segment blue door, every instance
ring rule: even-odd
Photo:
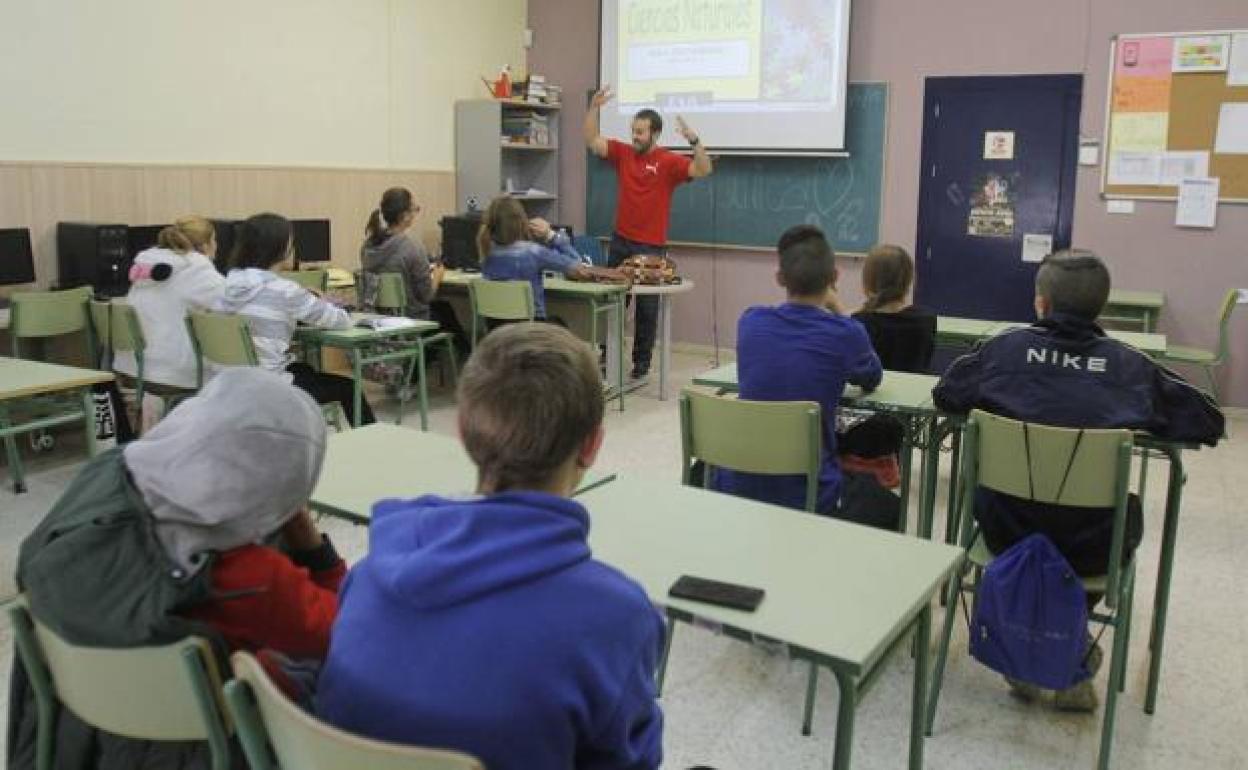
[[[916,244],[916,302],[938,314],[1000,320],[1028,321],[1033,319],[1034,279],[1039,255],[1070,246],[1083,77],[1076,75],[1049,76],[933,77],[926,80],[918,233]]]

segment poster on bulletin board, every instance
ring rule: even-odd
[[[1105,151],[1102,169],[1102,193],[1105,198],[1177,200],[1183,179],[1219,178],[1221,202],[1248,203],[1248,71],[1248,30],[1192,33],[1120,35],[1113,40],[1107,105]]]

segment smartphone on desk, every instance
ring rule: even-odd
[[[687,575],[683,575],[669,588],[669,596],[694,601],[751,612],[755,611],[765,596],[763,589],[735,584]]]

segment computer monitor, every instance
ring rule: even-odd
[[[168,225],[144,225],[140,226],[130,225],[128,231],[129,254],[132,259],[140,253],[148,249],[156,246],[160,232]]]
[[[311,220],[292,220],[293,235],[295,254],[295,269],[303,262],[331,262],[331,232],[329,219],[313,219]]]
[[[0,229],[0,285],[15,285],[35,282],[35,275],[32,244],[29,228],[11,228],[9,229]]]

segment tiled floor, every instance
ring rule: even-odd
[[[1120,768],[1248,768],[1248,593],[1241,589],[1248,581],[1248,525],[1242,517],[1248,506],[1248,416],[1238,412],[1230,423],[1231,438],[1218,448],[1187,454],[1188,477],[1181,523],[1160,702],[1154,717],[1142,713],[1147,643],[1165,476],[1164,464],[1152,464],[1146,510],[1147,531],[1141,553],[1127,690],[1120,702],[1113,763]],[[813,736],[798,733],[807,667],[696,628],[681,626],[674,643],[665,694],[667,768],[706,764],[725,770],[825,768],[830,764],[837,696],[831,676],[822,677]],[[1013,700],[998,677],[967,658],[965,626],[959,620],[935,731],[926,746],[928,768],[1061,768],[1094,766],[1102,715],[1064,715]],[[674,400],[658,401],[656,381],[628,400],[626,412],[607,411],[607,440],[599,461],[601,468],[647,475],[657,483],[677,483],[680,447]],[[854,736],[855,768],[898,768],[906,766],[912,661],[902,654],[891,663],[861,706]],[[74,473],[82,455],[68,438],[51,456],[30,461],[30,493],[16,497],[8,486],[0,493],[0,596],[11,596],[18,545]],[[324,523],[349,559],[358,558],[366,545],[365,529],[336,522]],[[674,357],[673,391],[713,363],[706,355],[678,354]],[[455,411],[448,393],[441,392],[431,417],[431,429],[452,435]],[[7,622],[0,620],[0,669],[7,678],[11,651]],[[405,424],[419,426],[414,408]],[[7,682],[0,681],[0,694],[7,694]]]

